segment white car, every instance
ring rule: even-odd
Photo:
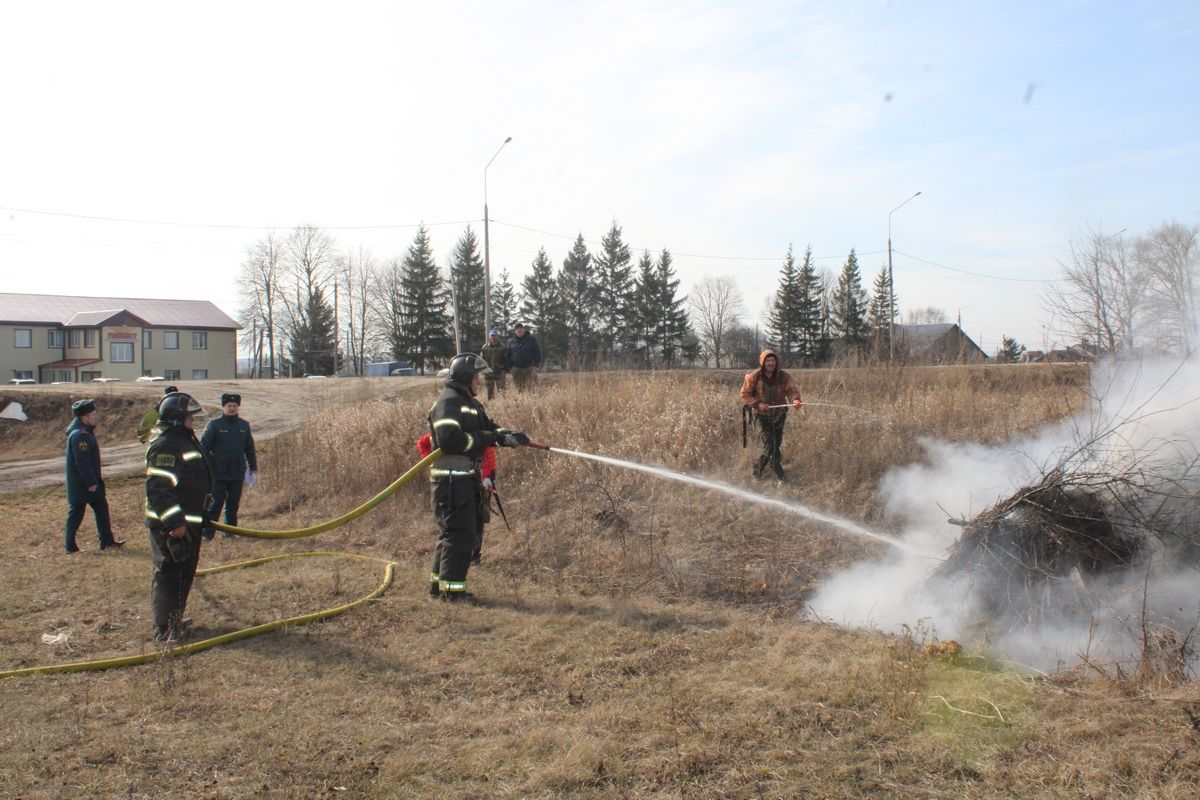
[[[159,382],[164,381],[164,378],[161,376],[141,376],[136,379],[137,382]]]
[[[91,380],[91,382],[104,383],[119,382],[121,379],[113,377],[98,377]]]
[[[436,373],[437,378],[448,378],[450,373],[449,368],[443,368]]]
[[[9,383],[13,385],[26,385],[35,384],[38,382],[31,378],[14,378],[10,379]]]

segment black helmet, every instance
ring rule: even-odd
[[[200,413],[202,409],[196,400],[187,393],[176,392],[164,396],[159,403],[158,410],[160,421],[172,425],[179,425],[186,417]]]
[[[487,362],[481,357],[472,353],[464,353],[455,356],[449,365],[449,380],[453,382],[468,385],[476,374],[491,372]]]

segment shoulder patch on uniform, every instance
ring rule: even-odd
[[[78,445],[78,449],[82,452],[87,452],[89,449],[87,441],[81,440]]]
[[[165,467],[174,467],[176,463],[176,457],[171,454],[160,453],[155,456],[154,466]]]

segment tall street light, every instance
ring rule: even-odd
[[[488,332],[491,328],[490,301],[490,252],[489,229],[489,219],[487,199],[487,170],[506,145],[513,140],[510,135],[504,141],[500,147],[489,161],[483,170],[484,188],[484,241],[485,273],[484,296],[484,319],[483,342],[488,342]]]
[[[889,289],[889,365],[891,365],[894,359],[895,299],[892,254],[891,216],[899,209],[923,192],[918,191],[889,212],[888,219],[888,267]]]

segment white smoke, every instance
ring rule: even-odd
[[[898,551],[887,553],[882,561],[860,564],[825,581],[810,602],[813,613],[836,623],[893,630],[905,625],[932,628],[939,638],[968,642],[986,637],[997,651],[1015,661],[1048,670],[1074,665],[1082,658],[1109,662],[1133,659],[1149,625],[1166,625],[1184,635],[1196,626],[1200,612],[1200,583],[1194,547],[1181,559],[1178,542],[1196,541],[1200,507],[1200,361],[1161,358],[1153,361],[1105,363],[1093,371],[1092,396],[1081,414],[1040,430],[1036,435],[1000,446],[924,441],[925,462],[892,469],[880,483],[887,515],[916,552],[946,553],[964,531],[948,519],[967,520],[1059,467],[1071,474],[1123,477],[1109,510],[1116,525],[1138,525],[1148,546],[1132,569],[1088,584],[1089,612],[1039,625],[1004,628],[999,635],[980,616],[980,604],[969,581],[949,583],[929,579],[940,562]]]

